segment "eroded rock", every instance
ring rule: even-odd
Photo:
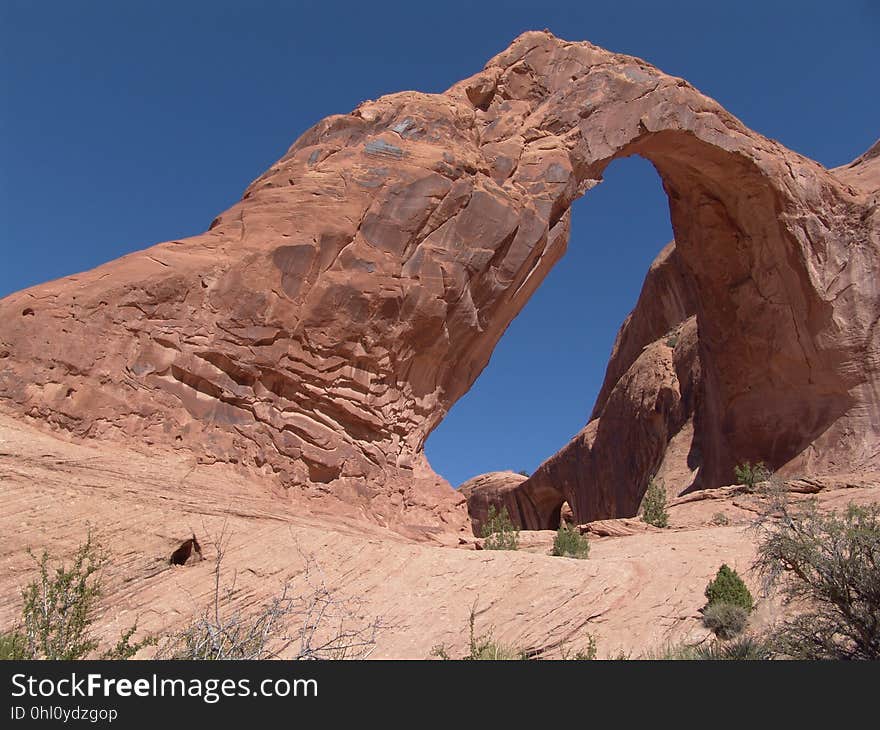
[[[422,453],[426,437],[480,373],[504,330],[566,249],[571,201],[601,181],[604,169],[616,158],[638,153],[655,164],[668,194],[682,282],[659,285],[652,311],[643,313],[619,342],[595,418],[580,435],[564,496],[578,522],[633,512],[646,473],[661,464],[670,441],[692,420],[693,440],[701,444],[698,475],[702,487],[722,484],[738,460],[763,460],[772,468],[810,474],[878,465],[878,250],[877,155],[870,153],[843,170],[831,171],[748,129],[714,101],[638,59],[533,31],[520,36],[479,73],[440,94],[396,93],[318,122],[200,236],[156,245],[86,272],[13,294],[0,301],[0,402],[4,409],[62,427],[77,436],[162,444],[263,475],[310,498],[332,497],[358,507],[364,517],[414,531],[464,526],[463,499],[430,469]],[[641,341],[679,315],[691,317],[699,336],[688,363],[699,365],[703,402],[690,416],[677,347]],[[540,503],[545,467],[520,487]],[[629,468],[607,450],[638,444]],[[594,471],[614,478],[577,482],[582,460]],[[537,526],[557,508],[535,507]]]

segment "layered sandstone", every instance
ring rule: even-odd
[[[714,419],[711,400],[705,397],[707,380],[700,366],[700,345],[696,317],[698,302],[694,281],[672,242],[661,251],[647,274],[637,304],[620,328],[590,421],[568,444],[542,464],[529,479],[503,489],[482,490],[479,476],[469,481],[478,488],[465,491],[472,520],[476,525],[490,504],[506,507],[517,524],[534,530],[556,527],[560,506],[568,502],[577,506],[581,521],[636,514],[649,478],[658,479],[672,499],[695,489],[717,486],[734,480],[731,472],[726,480],[702,472],[705,437]],[[869,228],[880,197],[880,141],[850,164],[831,172],[867,201]],[[782,465],[782,473],[802,473],[797,461]],[[818,472],[847,470],[842,462],[831,467],[819,467]],[[874,463],[869,459],[856,465],[861,469]],[[763,373],[756,368],[755,378],[761,380]]]
[[[0,413],[0,483],[4,508],[0,513],[0,627],[14,627],[21,614],[21,588],[37,575],[28,547],[38,554],[45,548],[57,559],[71,557],[90,529],[109,552],[96,626],[96,638],[111,644],[137,619],[139,638],[147,633],[162,637],[178,631],[214,604],[216,540],[225,530],[225,556],[221,573],[224,611],[246,616],[278,596],[286,583],[295,596],[308,595],[320,584],[346,604],[347,629],[358,629],[378,618],[383,628],[377,635],[371,658],[428,659],[434,646],[445,644],[454,658],[467,655],[469,611],[476,606],[476,631],[540,657],[556,658],[586,648],[593,635],[601,658],[630,654],[635,658],[681,641],[702,642],[711,634],[700,622],[706,584],[725,561],[745,577],[759,604],[751,625],[757,632],[780,611],[760,593],[760,579],[748,570],[754,555],[756,496],[718,489],[695,493],[670,506],[670,529],[658,530],[633,520],[615,520],[587,525],[591,547],[588,561],[549,556],[554,533],[522,533],[519,551],[474,551],[447,547],[434,541],[417,543],[353,515],[333,513],[304,512],[287,491],[267,491],[264,484],[225,464],[199,464],[185,451],[170,456],[157,446],[139,452],[110,441],[65,439]],[[826,509],[880,501],[880,475],[803,484]],[[206,559],[185,567],[168,565],[168,555],[195,531]],[[720,527],[712,516],[725,513],[729,524]],[[303,568],[312,560],[311,581]]]
[[[806,474],[878,465],[878,203],[871,176],[876,153],[844,173],[831,171],[757,134],[686,82],[663,73],[641,60],[537,32],[523,34],[476,75],[440,94],[396,93],[317,123],[200,236],[164,243],[78,275],[26,290],[0,300],[0,403],[4,409],[57,425],[76,435],[157,444],[233,465],[306,495],[339,499],[370,519],[416,531],[462,527],[463,503],[429,467],[422,452],[426,437],[481,372],[502,333],[566,248],[571,202],[597,184],[613,159],[638,153],[655,164],[669,198],[677,264],[687,288],[662,316],[631,324],[632,339],[621,338],[595,418],[580,436],[591,464],[585,471],[609,477],[577,482],[580,466],[558,478],[575,479],[568,501],[578,521],[631,512],[647,478],[688,423],[699,446],[699,486],[724,484],[736,462],[747,459]],[[666,321],[687,314],[677,345],[638,345]],[[701,387],[701,406],[689,416],[687,382]],[[613,449],[634,448],[634,466],[622,468]]]

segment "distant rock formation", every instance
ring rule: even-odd
[[[578,522],[633,513],[649,476],[662,467],[672,448],[701,488],[729,482],[734,464],[746,459],[805,474],[878,466],[878,262],[880,254],[876,147],[847,168],[833,172],[754,132],[684,81],[664,74],[642,60],[529,31],[480,71],[442,94],[396,93],[317,123],[201,235],[157,245],[87,272],[22,291],[0,301],[0,406],[61,427],[78,436],[150,442],[193,451],[206,460],[230,462],[314,497],[335,496],[383,524],[410,528],[465,525],[463,502],[429,467],[422,452],[426,437],[479,375],[503,332],[566,249],[571,202],[595,185],[613,159],[638,154],[654,163],[669,198],[676,247],[663,253],[649,276],[645,297],[621,332],[593,419],[574,441],[517,488],[529,494],[556,492],[551,502],[539,498],[526,526],[545,526],[567,500]],[[675,327],[674,347],[663,339]]]
[[[488,472],[460,484],[459,491],[467,501],[469,515],[475,536],[482,536],[482,529],[486,521],[490,506],[505,507],[512,522],[517,525],[528,524],[531,515],[536,511],[532,503],[534,496],[532,492],[518,489],[521,484],[528,479],[525,475],[509,471]],[[530,502],[524,506],[518,502],[522,499],[526,499]],[[551,493],[555,496],[557,489]]]

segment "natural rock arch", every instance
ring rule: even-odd
[[[876,195],[847,184],[820,166],[755,133],[693,87],[634,58],[532,32],[522,35],[475,76],[438,95],[403,92],[362,104],[352,114],[328,117],[310,130],[202,235],[151,247],[88,272],[17,293],[0,302],[0,401],[9,408],[56,423],[80,435],[138,437],[270,473],[280,481],[316,493],[330,493],[384,522],[415,526],[455,520],[455,500],[423,459],[423,442],[453,403],[472,385],[508,324],[565,250],[571,202],[601,180],[603,170],[616,158],[639,153],[655,165],[668,195],[681,275],[693,285],[702,399],[699,415],[700,479],[707,487],[723,482],[736,460],[754,458],[804,471],[877,464],[877,287],[878,227]],[[629,511],[656,457],[636,467],[632,484],[592,484],[567,497],[577,519]],[[622,354],[615,365],[624,375],[631,365]]]

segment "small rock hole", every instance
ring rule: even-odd
[[[183,541],[175,551],[171,555],[168,561],[170,565],[185,565],[190,562],[195,562],[203,559],[201,548],[194,533],[191,538]]]

